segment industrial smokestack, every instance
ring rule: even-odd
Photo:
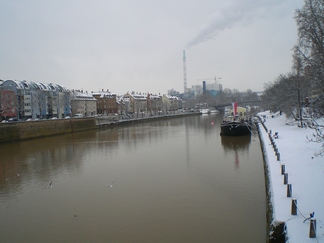
[[[183,50],[183,74],[184,78],[183,76],[184,80],[184,93],[187,93],[187,81],[186,66],[186,61],[185,50]]]

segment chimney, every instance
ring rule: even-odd
[[[183,70],[184,86],[184,93],[188,92],[187,91],[187,81],[186,66],[186,61],[185,50],[183,50]]]

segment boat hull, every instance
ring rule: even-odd
[[[251,127],[249,123],[245,122],[228,122],[221,125],[221,131],[220,135],[223,136],[239,136],[250,135],[251,133]]]
[[[210,110],[208,109],[200,109],[200,113],[203,114],[209,114],[210,112]]]
[[[218,110],[210,110],[210,113],[215,114],[219,114],[221,112]]]

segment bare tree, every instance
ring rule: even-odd
[[[1,104],[0,107],[0,115],[4,117],[5,121],[7,116],[7,115],[10,111],[10,108],[7,106],[3,104]]]
[[[306,70],[305,74],[308,79],[312,82],[313,95],[321,99],[322,102],[317,102],[316,104],[317,108],[323,108],[323,104],[324,80],[324,10],[324,0],[305,0],[305,3],[302,9],[296,10],[295,17],[298,28],[298,50],[300,54],[301,60]]]
[[[301,87],[300,82],[301,76],[302,62],[300,56],[300,52],[298,51],[298,47],[296,47],[294,48],[293,69],[297,70],[296,71],[297,89],[297,90],[298,108],[300,120],[300,127],[303,127],[303,119],[301,103]]]
[[[1,89],[0,92],[0,116],[3,116],[6,121],[8,115],[9,116],[15,116],[16,114],[17,102],[14,98],[13,96],[9,96],[8,94],[5,94],[6,91],[1,92]],[[11,92],[10,90],[9,92]]]
[[[292,78],[285,75],[279,75],[277,79],[273,82],[272,82],[265,84],[265,87],[264,92],[261,98],[262,98],[262,103],[264,108],[267,109],[274,111],[278,111],[280,110],[284,112],[288,115],[292,115],[292,101],[294,98],[294,92],[292,92],[293,86],[291,82],[288,81]]]
[[[305,68],[305,78],[311,81],[312,95],[310,103],[312,110],[313,118],[319,117],[324,115],[324,10],[324,0],[305,0],[304,6],[300,9],[296,10],[295,14],[295,18],[298,28],[298,50],[300,59]],[[323,128],[315,124],[314,129],[315,129],[314,138],[309,141],[320,142],[324,147],[324,135]],[[316,155],[323,155],[324,151],[322,150]]]
[[[47,103],[46,96],[45,92],[44,92],[40,90],[36,90],[38,91],[33,91],[32,99],[33,107],[35,107],[37,110],[36,116],[38,112],[39,119],[40,118],[42,118],[43,114],[44,113],[45,113],[47,107],[46,106]]]

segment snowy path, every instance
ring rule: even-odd
[[[266,150],[271,183],[272,197],[272,201],[274,205],[274,220],[286,222],[288,234],[288,243],[301,242],[324,242],[324,157],[315,157],[314,153],[320,150],[321,144],[307,142],[306,136],[314,132],[310,129],[302,129],[295,126],[286,125],[287,119],[284,115],[273,118],[269,112],[264,112],[259,114],[260,116],[264,115],[268,116],[264,124],[273,135],[277,131],[280,137],[274,140],[280,154],[280,161],[278,161],[273,148],[269,139],[268,134],[262,126],[260,126],[261,134]],[[315,212],[314,219],[316,219],[316,238],[309,238],[310,224],[309,220],[303,223],[304,219],[309,217],[311,212]],[[288,175],[288,184],[292,184],[292,197],[287,197],[287,185],[284,184],[284,177],[281,173],[281,165],[285,164],[285,171]],[[293,198],[297,200],[297,215],[291,215],[291,206]]]

